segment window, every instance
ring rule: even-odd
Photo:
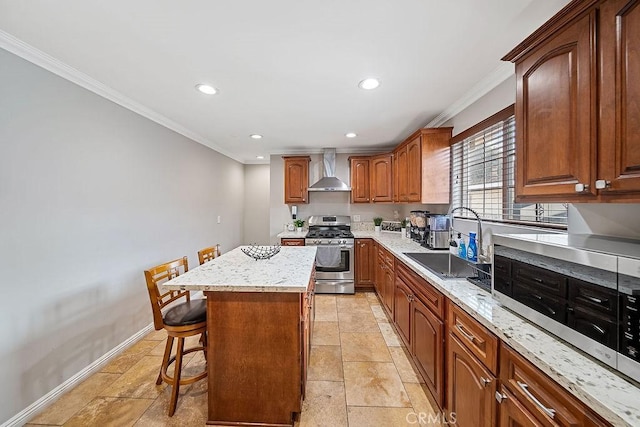
[[[451,149],[452,207],[465,206],[476,211],[482,219],[496,221],[546,225],[567,226],[567,204],[557,203],[515,203],[515,122],[513,105],[455,137]],[[472,218],[472,214],[465,211],[457,211],[456,216]]]

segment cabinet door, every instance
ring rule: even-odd
[[[421,202],[422,165],[421,162],[421,135],[410,141],[406,147],[406,197],[408,202]]]
[[[376,262],[376,290],[380,299],[384,307],[385,299],[385,272],[384,255],[382,249],[377,249]]]
[[[370,184],[371,198],[371,202],[391,202],[393,194],[392,187],[392,155],[390,154],[372,157],[370,165],[371,168],[370,173],[371,180]]]
[[[308,203],[308,167],[310,159],[309,157],[284,157],[284,162],[285,174],[284,178],[285,192],[285,204]]]
[[[600,193],[605,199],[609,196],[635,196],[635,200],[640,199],[640,101],[640,86],[637,79],[640,74],[640,0],[610,0],[602,4],[600,12],[600,37],[599,52],[602,65],[600,79],[600,126],[599,169],[596,179],[610,182]]]
[[[448,382],[447,400],[448,411],[455,413],[455,425],[462,427],[492,427],[495,423],[496,409],[497,403],[494,397],[496,390],[496,383],[495,378],[462,344],[454,335],[448,334],[447,378]]]
[[[412,308],[412,349],[416,364],[427,386],[430,390],[437,404],[442,408],[444,397],[444,323],[435,315],[417,298],[415,297]]]
[[[543,426],[517,399],[514,395],[510,393],[508,389],[501,385],[500,394],[496,396],[499,398],[499,415],[498,426],[503,427],[517,427],[521,426],[526,427],[541,427]]]
[[[383,279],[385,289],[384,292],[384,303],[389,313],[391,318],[393,318],[394,312],[394,275],[394,271],[389,266],[385,264],[384,267],[384,281]]]
[[[594,185],[596,149],[596,107],[597,93],[595,85],[595,11],[571,25],[536,48],[516,66],[517,87],[516,100],[516,200],[520,202],[548,200],[586,200],[595,199],[596,190]],[[589,185],[583,193],[576,193],[576,184]]]
[[[411,290],[403,280],[401,276],[396,274],[395,279],[394,321],[398,331],[407,348],[411,348],[411,319],[411,301],[413,296]]]
[[[370,182],[369,159],[351,159],[351,203],[370,203]]]
[[[399,202],[408,202],[408,164],[407,147],[405,146],[395,152],[396,166],[395,176],[397,181],[396,186],[397,195],[396,200]]]
[[[356,288],[370,288],[374,285],[375,267],[375,261],[373,257],[373,241],[370,239],[355,239],[355,284]]]

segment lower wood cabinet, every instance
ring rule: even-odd
[[[376,252],[374,249],[374,239],[355,239],[355,259],[354,263],[355,269],[355,287],[356,291],[363,290],[372,290],[374,286],[376,271],[376,264],[375,260]]]
[[[496,397],[500,403],[498,422],[498,426],[530,426],[541,427],[545,425],[539,422],[522,404],[504,385],[501,385],[498,393]]]
[[[303,238],[282,238],[281,241],[281,245],[284,246],[305,246],[305,239]]]
[[[420,301],[417,297],[413,302],[412,307],[412,333],[411,338],[414,360],[418,369],[437,404],[442,408],[444,403],[444,322],[440,319]]]
[[[377,253],[376,282],[378,294],[382,302],[383,307],[387,312],[392,320],[393,319],[394,305],[394,266],[395,260],[394,256],[380,245],[377,245]]]
[[[494,427],[496,419],[496,402],[495,398],[496,386],[496,378],[460,341],[456,336],[450,333],[447,342],[447,410],[451,413],[450,417],[454,424],[461,427]]]
[[[401,275],[397,273],[395,276],[394,315],[394,319],[399,335],[404,342],[407,348],[411,348],[411,327],[412,301],[413,295],[412,291],[404,281]]]

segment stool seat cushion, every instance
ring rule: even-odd
[[[196,300],[187,301],[170,308],[164,315],[164,323],[169,326],[182,326],[191,325],[206,321],[206,299],[194,299]]]

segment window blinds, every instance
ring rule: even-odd
[[[451,158],[452,206],[468,206],[477,212],[483,219],[508,222],[567,225],[567,204],[557,203],[515,203],[515,117],[511,116],[486,127],[478,132],[452,145],[451,150]],[[463,210],[458,216],[464,217],[471,215]]]

